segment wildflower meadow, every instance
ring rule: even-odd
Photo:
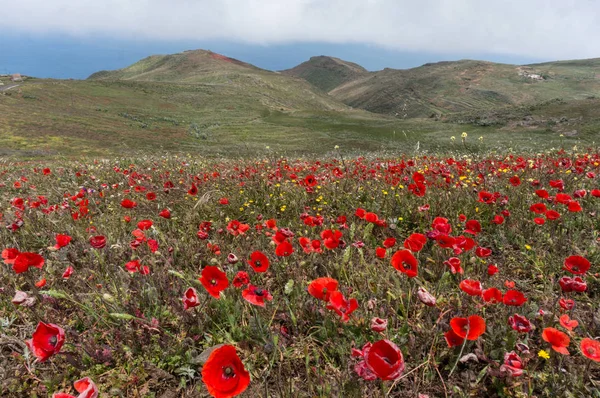
[[[337,151],[319,158],[292,158],[271,154],[243,159],[205,159],[183,154],[97,159],[3,162],[0,171],[0,396],[27,397],[290,397],[600,397],[600,154],[596,147],[535,153],[460,153],[354,157]]]

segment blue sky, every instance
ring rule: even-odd
[[[427,62],[468,58],[519,64],[543,61],[600,57],[600,10],[600,3],[593,0],[248,0],[0,0],[0,73],[17,72],[41,77],[84,78],[98,70],[121,68],[149,55],[173,53],[189,49],[207,49],[273,70],[292,67],[314,55],[330,55],[356,62],[371,70],[414,67]]]
[[[79,38],[56,34],[42,37],[30,34],[2,34],[3,40],[0,56],[0,73],[19,73],[38,77],[83,79],[100,70],[108,70],[122,68],[152,54],[169,54],[191,49],[206,49],[245,61],[265,69],[278,70],[290,68],[316,55],[330,55],[360,64],[370,70],[380,70],[386,67],[397,68],[409,68],[431,62],[468,58],[510,63],[529,63],[541,60],[532,57],[485,54],[412,52],[386,49],[373,45],[363,44],[293,43],[288,44],[260,45],[219,40],[203,41],[182,40],[178,41],[126,40],[107,37],[93,37]]]

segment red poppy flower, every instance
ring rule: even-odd
[[[459,285],[460,289],[464,291],[466,293],[471,296],[481,296],[483,292],[481,282],[477,280],[466,279],[462,281],[461,281]]]
[[[251,254],[249,264],[255,271],[259,273],[266,272],[269,267],[269,260],[265,254],[260,251],[256,251]]]
[[[560,191],[564,190],[564,182],[561,180],[550,180],[549,183],[552,188],[555,188],[559,190]]]
[[[523,366],[522,359],[513,351],[509,352],[511,353],[506,353],[504,357],[504,362],[502,366],[501,364],[500,371],[505,373],[511,377],[517,377],[523,375]]]
[[[456,334],[452,329],[451,329],[444,333],[444,337],[449,348],[453,347],[463,345],[465,339]]]
[[[549,210],[545,213],[545,217],[549,220],[556,220],[560,218],[560,213],[554,210]]]
[[[364,359],[367,366],[376,376],[382,380],[394,380],[401,376],[405,368],[403,356],[399,348],[392,342],[386,339],[376,342],[364,351]]]
[[[93,248],[100,249],[105,247],[106,245],[106,237],[99,235],[98,236],[94,236],[89,239],[90,244]]]
[[[442,248],[452,248],[456,243],[456,239],[448,235],[438,235],[435,239],[438,245]]]
[[[156,193],[152,192],[148,192],[146,195],[147,200],[152,201],[154,201],[155,200],[157,196]]]
[[[569,212],[581,212],[583,209],[580,204],[580,203],[574,200],[568,202],[568,206],[567,208]]]
[[[39,322],[35,331],[32,336],[32,339],[25,342],[35,357],[42,363],[52,356],[59,352],[65,340],[65,334],[63,329],[54,324]]]
[[[521,183],[521,181],[519,177],[515,175],[509,179],[510,184],[515,187],[519,186]]]
[[[188,194],[192,196],[196,196],[198,194],[198,190],[197,186],[193,183],[192,183],[191,187],[188,191]]]
[[[377,257],[382,259],[385,258],[386,254],[386,248],[384,247],[379,247],[377,248],[376,249],[376,255]]]
[[[436,231],[442,234],[447,235],[451,233],[452,232],[452,228],[450,224],[448,223],[448,219],[441,217],[436,217],[432,222],[432,228]]]
[[[590,194],[595,197],[600,198],[600,189],[594,189],[590,191]]]
[[[573,309],[575,306],[575,301],[571,299],[560,298],[559,303],[560,307],[565,310],[569,311]]]
[[[410,278],[416,277],[418,274],[418,260],[414,256],[409,250],[399,250],[392,256],[391,261],[391,265],[397,270],[405,274]]]
[[[247,389],[250,382],[250,376],[237,354],[234,346],[230,345],[224,345],[211,352],[210,356],[202,369],[202,379],[211,395],[216,398],[226,398],[233,397],[240,394]]]
[[[244,233],[249,230],[250,226],[248,224],[244,224],[237,220],[234,220],[230,221],[227,227],[228,232],[232,235],[235,236],[246,234]]]
[[[561,326],[562,326],[568,330],[571,331],[579,325],[579,321],[570,319],[569,315],[565,314],[562,314],[559,319]]]
[[[404,247],[412,252],[417,252],[421,251],[424,246],[427,242],[427,239],[425,235],[418,233],[412,233],[404,242]]]
[[[538,189],[540,190],[536,190],[535,192],[537,196],[543,199],[547,199],[549,197],[549,193],[544,189]]]
[[[383,319],[376,317],[375,317],[371,319],[371,323],[370,327],[372,331],[378,332],[382,332],[386,330],[388,323],[387,319]]]
[[[470,220],[466,222],[464,232],[469,234],[476,235],[480,233],[481,231],[481,226],[478,220]]]
[[[121,206],[124,208],[131,209],[136,207],[137,205],[137,203],[129,199],[126,199],[121,202]]]
[[[422,183],[418,182],[413,184],[412,183],[407,186],[408,190],[418,197],[422,197],[425,196],[426,192],[426,186]]]
[[[523,293],[519,291],[515,290],[508,290],[505,294],[503,299],[503,303],[508,306],[522,306],[527,300]]]
[[[195,307],[200,305],[200,303],[198,297],[197,292],[194,288],[190,287],[185,292],[183,298],[184,310]]]
[[[390,237],[386,239],[385,239],[383,243],[383,247],[388,248],[389,248],[393,247],[396,243],[396,239],[394,237]]]
[[[496,274],[498,271],[498,267],[496,265],[492,264],[491,263],[488,267],[487,272],[488,276],[492,276]]]
[[[44,260],[42,256],[36,253],[30,252],[24,252],[17,255],[13,264],[13,269],[17,274],[25,272],[31,267],[35,267],[41,269],[44,264]]]
[[[463,318],[455,317],[450,320],[450,325],[455,334],[464,339],[465,338],[468,340],[475,340],[481,336],[485,332],[486,328],[486,324],[484,319],[477,315],[472,315],[467,318]]]
[[[250,279],[248,273],[244,271],[239,271],[235,276],[232,282],[234,286],[234,287],[239,288],[250,283]]]
[[[567,349],[570,343],[570,339],[568,335],[552,327],[548,327],[543,330],[542,336],[543,340],[551,344],[553,350],[560,353],[564,355],[571,355]]]
[[[541,203],[537,203],[530,206],[530,211],[531,211],[537,214],[544,214],[547,210],[547,208],[545,204]]]
[[[277,245],[275,252],[276,255],[280,257],[286,257],[291,255],[294,251],[292,244],[286,240],[286,241],[283,242]]]
[[[304,185],[308,187],[313,187],[317,185],[317,181],[314,175],[309,175],[305,177],[303,181]]]
[[[328,300],[327,308],[335,311],[338,315],[342,317],[342,322],[347,322],[351,313],[355,311],[358,307],[358,301],[354,298],[347,300],[340,291],[335,290],[330,292]]]
[[[308,285],[308,293],[314,297],[320,300],[329,301],[329,296],[333,291],[337,291],[338,287],[338,281],[332,278],[326,277],[322,277],[314,280]]]
[[[498,289],[494,287],[484,290],[482,293],[483,300],[487,303],[491,303],[494,304],[502,302],[503,297],[502,292]]]
[[[2,258],[5,264],[10,265],[14,264],[15,261],[17,257],[20,253],[18,249],[14,248],[7,248],[2,251]]]
[[[432,307],[436,305],[436,298],[431,294],[424,288],[423,287],[419,287],[417,294],[418,299],[424,304],[428,306]]]
[[[571,286],[573,291],[581,293],[581,292],[585,292],[587,289],[587,285],[585,281],[580,277],[574,277],[572,280]]]
[[[54,393],[51,398],[97,398],[99,393],[97,387],[93,381],[87,377],[77,380],[74,384],[74,389],[80,394],[76,397],[66,393]]]
[[[66,280],[67,279],[69,279],[72,274],[74,270],[75,269],[71,266],[68,266],[62,275],[62,278]]]
[[[169,181],[166,181],[163,186],[163,189],[165,193],[169,193],[170,191],[170,189],[174,188],[174,186],[173,182]]]
[[[558,193],[555,197],[556,202],[560,203],[564,205],[568,205],[571,200],[572,202],[572,198],[570,195],[562,193]]]
[[[44,278],[35,283],[35,286],[39,288],[41,288],[45,286],[47,282],[46,278]]]
[[[580,275],[584,274],[590,269],[590,263],[585,257],[573,255],[575,256],[570,256],[564,260],[564,269],[576,275]]]
[[[226,289],[229,285],[226,273],[222,271],[216,266],[206,266],[202,271],[201,276],[199,279],[202,284],[210,295],[217,299],[221,298],[220,297],[220,292]]]
[[[533,328],[529,320],[524,316],[517,314],[513,314],[515,315],[508,317],[508,321],[512,328],[514,330],[520,333],[526,333],[530,332]]]
[[[144,231],[149,229],[152,227],[153,223],[151,220],[143,220],[139,222],[138,222],[137,226],[140,230]]]
[[[340,243],[340,239],[342,238],[342,232],[338,230],[324,230],[321,234],[321,238],[323,239],[323,243],[325,247],[331,250],[335,249],[335,248],[339,247]]]
[[[503,224],[505,220],[503,216],[499,215],[496,215],[492,220],[491,222],[497,225],[499,225]]]
[[[583,355],[592,360],[596,362],[600,362],[600,341],[588,338],[583,338],[580,343],[580,349]]]
[[[537,217],[533,219],[534,223],[538,225],[544,225],[545,223],[545,219],[538,217]]]
[[[376,223],[379,220],[378,215],[372,212],[368,212],[367,214],[366,212],[364,219],[368,222],[372,223]]]
[[[495,203],[496,199],[495,195],[492,193],[485,191],[481,191],[479,192],[478,193],[478,202],[489,204]]]
[[[456,257],[452,257],[447,260],[443,263],[449,267],[452,274],[457,274],[455,273],[463,274],[463,270],[461,266],[461,260]]]
[[[166,219],[170,219],[171,218],[171,214],[169,210],[168,209],[164,209],[159,213],[159,217]]]
[[[256,305],[261,307],[265,307],[265,301],[271,301],[273,297],[267,290],[257,287],[251,284],[246,288],[246,289],[242,291],[242,297],[251,304]]]
[[[491,249],[482,247],[477,247],[475,251],[476,256],[481,258],[485,258],[490,256],[492,252]]]
[[[579,292],[583,292],[587,290],[587,284],[582,278],[578,277],[571,278],[569,277],[563,277],[559,280],[559,284],[563,292],[570,292],[574,291]]]
[[[355,216],[360,218],[363,219],[365,218],[366,214],[366,210],[361,208],[357,208],[355,212]]]
[[[72,237],[68,235],[58,234],[56,237],[56,243],[54,247],[55,249],[59,249],[64,247],[68,245],[71,241]]]

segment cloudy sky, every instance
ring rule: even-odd
[[[404,68],[435,61],[468,58],[521,63],[549,60],[600,57],[600,4],[593,0],[274,0],[0,0],[0,73],[17,68],[26,73],[30,70],[41,76],[84,77],[93,71],[124,66],[150,54],[175,52],[193,48],[208,48],[271,69],[291,67],[312,55],[332,54],[360,63],[372,70],[387,67]]]

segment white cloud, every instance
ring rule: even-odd
[[[13,31],[44,34],[56,32],[80,36],[100,34],[121,37],[163,40],[196,39],[200,40],[219,39],[265,44],[313,41],[336,43],[367,43],[400,50],[454,53],[497,53],[549,59],[600,57],[600,4],[593,0],[304,0],[18,0],[0,0],[0,31]]]

